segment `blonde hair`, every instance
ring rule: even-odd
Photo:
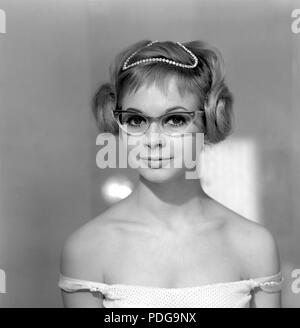
[[[182,43],[186,47],[196,55],[199,63],[195,68],[189,69],[176,66],[161,62],[145,62],[132,67],[126,70],[122,70],[124,62],[133,52],[138,51],[136,55],[132,58],[132,61],[154,57],[160,57],[186,64],[191,64],[193,60],[190,55],[174,42],[170,41],[153,43],[150,47],[144,47],[152,41],[148,40],[142,40],[131,45],[117,55],[110,67],[110,82],[101,84],[93,99],[92,110],[100,132],[109,132],[117,135],[119,132],[119,128],[113,117],[112,112],[120,103],[124,95],[128,92],[135,92],[144,85],[148,86],[154,83],[165,92],[169,79],[176,76],[177,86],[179,91],[182,96],[186,91],[194,94],[199,101],[199,110],[204,110],[205,144],[212,144],[217,143],[223,140],[232,132],[233,118],[233,96],[225,82],[224,66],[223,59],[219,50],[200,40]]]

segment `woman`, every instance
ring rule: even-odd
[[[129,160],[129,165],[138,164],[139,182],[135,190],[126,198],[111,207],[73,233],[66,242],[62,253],[59,286],[62,290],[64,305],[70,307],[281,307],[280,292],[283,280],[280,269],[278,251],[273,236],[266,228],[241,216],[214,200],[204,192],[199,179],[187,179],[185,174],[192,169],[185,164],[186,155],[197,152],[193,141],[198,133],[204,135],[204,145],[215,144],[225,139],[231,131],[233,97],[225,83],[222,58],[218,50],[201,41],[182,43],[169,41],[163,42],[143,40],[132,45],[119,54],[110,70],[111,82],[101,86],[95,97],[93,111],[101,132],[110,132],[120,136],[129,151],[135,146],[140,152],[138,158]],[[185,137],[189,139],[183,148],[182,141]]]

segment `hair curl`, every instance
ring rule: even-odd
[[[177,77],[177,86],[181,95],[189,92],[195,95],[199,99],[200,109],[205,110],[204,123],[205,130],[204,132],[206,144],[214,144],[223,140],[232,132],[233,118],[233,96],[225,82],[224,65],[222,56],[218,49],[209,45],[205,42],[199,40],[183,43],[183,45],[193,52],[197,56],[199,63],[194,69],[188,69],[160,62],[148,62],[136,65],[124,71],[122,69],[124,62],[133,52],[138,51],[136,55],[130,60],[134,61],[154,57],[159,57],[177,61],[183,63],[192,64],[192,57],[173,41],[158,42],[153,44],[149,47],[144,47],[152,41],[148,40],[142,40],[131,45],[117,55],[110,67],[110,83],[105,83],[100,86],[94,96],[92,106],[92,111],[97,123],[100,132],[111,132],[116,135],[119,133],[119,128],[113,117],[112,112],[121,101],[124,95],[128,92],[135,92],[143,85],[150,86],[153,82],[165,92],[170,78]]]

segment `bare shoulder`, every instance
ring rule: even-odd
[[[74,231],[70,235],[65,242],[61,254],[61,263],[60,261],[61,272],[65,275],[79,279],[83,279],[100,282],[104,280],[104,268],[109,258],[111,251],[116,240],[115,236],[116,232],[115,215],[114,217],[115,208],[109,208]]]
[[[272,275],[280,271],[279,253],[276,241],[273,235],[267,227],[260,223],[255,222],[242,216],[235,212],[223,206],[221,210],[226,217],[226,229],[227,238],[239,261],[239,263],[245,279],[265,276]]]

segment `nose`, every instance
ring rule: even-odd
[[[152,122],[149,127],[145,134],[145,145],[149,147],[150,148],[154,148],[157,146],[162,146],[164,139],[160,130],[160,127],[158,122]]]

